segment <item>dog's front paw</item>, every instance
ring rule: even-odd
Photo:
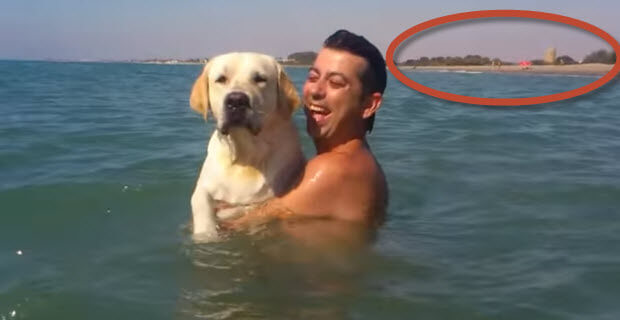
[[[217,242],[222,240],[222,238],[219,234],[216,226],[213,227],[207,228],[205,229],[207,230],[201,230],[201,232],[194,232],[192,236],[194,242],[198,243],[202,243]]]

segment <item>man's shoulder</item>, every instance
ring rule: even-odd
[[[385,178],[379,165],[374,158],[372,153],[368,152],[348,154],[335,152],[320,154],[308,162],[306,169],[307,178],[306,185],[310,185],[312,190],[321,190],[317,193],[322,196],[329,195],[331,200],[325,203],[325,210],[330,216],[350,221],[369,222],[374,221],[382,215],[385,208],[387,196],[387,188]]]
[[[358,152],[353,154],[337,152],[328,152],[316,156],[307,163],[307,167],[310,172],[316,171],[320,171],[331,174],[335,178],[364,178],[373,175],[379,168],[372,155],[370,152]]]
[[[328,169],[337,169],[341,168],[343,164],[350,160],[351,156],[343,153],[333,152],[328,152],[319,154],[314,157],[308,161],[308,166],[319,168]]]
[[[333,182],[338,181],[343,179],[347,173],[346,165],[347,157],[344,155],[340,154],[324,153],[326,154],[321,154],[314,157],[307,162],[305,170],[305,175],[311,178],[312,181],[321,185],[330,184]]]

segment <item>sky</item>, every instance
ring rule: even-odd
[[[41,60],[120,60],[162,58],[204,58],[231,51],[256,51],[282,58],[299,51],[318,51],[323,40],[334,31],[343,28],[365,36],[384,53],[392,40],[405,30],[424,21],[450,14],[475,10],[504,9],[534,10],[560,14],[590,23],[604,30],[617,40],[620,39],[620,1],[522,0],[497,1],[481,0],[464,1],[442,0],[433,1],[363,0],[346,2],[330,0],[296,1],[268,0],[261,1],[237,0],[220,1],[214,0],[109,0],[105,1],[83,0],[0,0],[0,59]],[[398,61],[425,56],[463,56],[467,54],[479,54],[506,60],[537,59],[547,47],[555,46],[559,55],[567,54],[578,60],[593,50],[611,47],[598,37],[570,26],[528,20],[496,21],[457,23],[423,33],[400,47],[396,57]]]

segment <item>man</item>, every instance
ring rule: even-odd
[[[269,202],[228,225],[233,228],[239,228],[277,218],[310,218],[352,223],[357,225],[374,226],[382,222],[386,209],[388,197],[385,177],[366,140],[366,132],[372,131],[375,114],[380,106],[386,83],[385,61],[378,49],[364,38],[344,30],[339,30],[326,39],[309,73],[303,88],[303,100],[307,121],[307,130],[317,148],[317,155],[308,161],[295,186],[286,194]]]

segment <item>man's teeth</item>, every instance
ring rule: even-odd
[[[310,105],[309,108],[311,111],[319,113],[324,113],[326,114],[330,112],[328,109],[321,107],[313,105]]]

